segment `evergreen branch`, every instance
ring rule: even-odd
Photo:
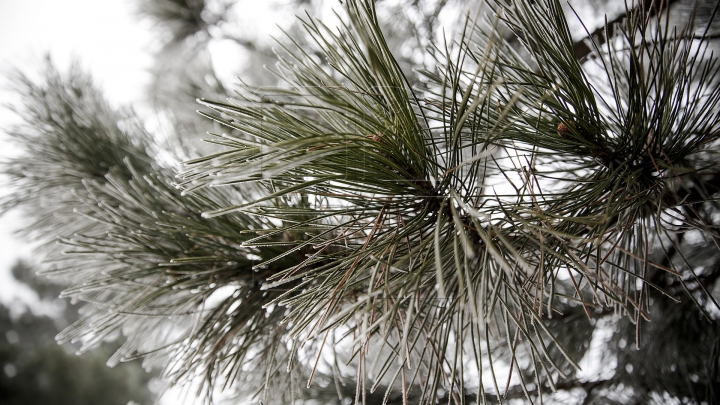
[[[149,154],[149,138],[130,111],[116,111],[111,109],[89,77],[81,73],[74,63],[65,79],[47,59],[43,85],[38,85],[19,72],[13,73],[16,90],[22,97],[22,106],[14,110],[24,119],[24,123],[12,129],[8,134],[24,151],[23,156],[3,162],[2,169],[10,178],[14,192],[1,203],[0,212],[19,205],[33,221],[27,231],[44,242],[54,242],[58,235],[65,235],[83,231],[89,232],[93,224],[78,219],[72,212],[86,213],[86,209],[78,205],[78,195],[85,195],[83,180],[102,180],[109,171],[116,170],[118,176],[129,178],[130,174],[122,160],[127,157],[141,170],[150,173],[152,160]]]
[[[633,11],[627,11],[619,15],[611,21],[606,21],[604,25],[595,29],[592,33],[588,33],[587,37],[573,45],[573,49],[576,59],[582,62],[592,53],[594,48],[601,47],[608,39],[616,35],[616,27],[632,13],[639,11],[645,14],[647,20],[668,10],[678,0],[641,0],[640,4],[636,5]],[[592,42],[596,45],[592,47],[587,44],[588,40]]]
[[[356,402],[378,388],[387,388],[385,397],[437,404],[444,388],[447,401],[468,402],[466,368],[491,376],[495,394],[531,397],[549,390],[598,387],[571,380],[592,335],[591,317],[616,312],[633,324],[637,347],[642,345],[641,320],[651,317],[650,295],[677,295],[676,278],[702,311],[709,298],[697,294],[715,274],[698,276],[683,251],[683,234],[693,231],[717,242],[718,226],[708,214],[717,206],[715,151],[720,140],[720,74],[704,35],[697,41],[691,25],[678,33],[641,9],[632,9],[611,34],[591,44],[595,56],[580,64],[559,2],[547,0],[530,2],[491,2],[495,15],[466,23],[455,45],[436,50],[437,69],[423,71],[423,87],[411,88],[383,35],[372,1],[348,2],[348,17],[336,32],[310,17],[302,23],[313,45],[287,44],[275,72],[288,86],[256,89],[244,86],[235,101],[199,101],[214,112],[206,115],[228,131],[212,140],[224,149],[189,161],[176,186],[167,170],[151,166],[142,131],[136,140],[116,123],[123,118],[105,106],[95,90],[91,105],[59,76],[49,75],[51,92],[29,84],[33,103],[25,115],[30,127],[51,130],[19,134],[26,148],[44,159],[19,158],[7,166],[18,182],[40,197],[22,193],[13,204],[44,208],[42,198],[55,198],[63,211],[37,212],[38,227],[61,239],[68,251],[54,262],[77,282],[64,293],[88,303],[86,316],[59,336],[60,340],[83,340],[85,349],[122,330],[129,338],[111,362],[143,355],[167,366],[165,374],[178,384],[201,374],[206,394],[236,383],[254,387],[258,393],[294,401],[294,386],[302,373],[315,383],[350,376],[356,379]],[[529,56],[521,57],[498,31],[500,21],[520,36]],[[83,220],[55,218],[73,209]],[[488,398],[483,381],[477,389],[477,400]],[[583,334],[568,334],[568,318]]]

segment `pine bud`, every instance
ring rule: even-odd
[[[570,127],[563,122],[562,122],[558,124],[557,129],[557,133],[560,138],[566,139],[570,137],[571,133],[571,127]]]

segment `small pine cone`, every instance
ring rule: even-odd
[[[571,134],[571,123],[570,126],[562,122],[558,124],[557,129],[557,133],[559,137],[565,139],[570,138]]]
[[[371,134],[366,136],[376,142],[382,143],[382,135],[379,131],[377,134]]]

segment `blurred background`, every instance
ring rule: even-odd
[[[277,78],[265,67],[274,65],[276,39],[287,33],[301,45],[305,39],[295,15],[311,14],[333,27],[337,19],[332,10],[341,6],[338,0],[106,0],[100,1],[0,0],[0,114],[0,159],[18,153],[6,134],[20,121],[11,108],[22,103],[13,85],[18,72],[39,82],[49,67],[67,73],[73,66],[91,76],[113,108],[132,108],[165,152],[169,165],[211,150],[200,140],[213,125],[196,113],[196,97],[223,100],[239,79],[256,86],[277,84]],[[75,356],[76,346],[55,344],[54,335],[79,318],[77,305],[57,297],[64,287],[61,280],[48,280],[35,274],[44,266],[42,256],[33,253],[32,235],[23,235],[24,221],[18,212],[11,210],[0,217],[0,404],[153,404],[167,387],[159,377],[160,370],[144,370],[138,360],[108,368],[105,364],[122,338],[81,356]],[[452,37],[468,7],[475,7],[475,2],[463,0],[381,0],[377,4],[388,41],[410,79],[416,77],[413,70],[430,62],[424,50],[430,43]],[[572,324],[578,334],[584,334],[583,379],[597,378],[607,342],[621,349],[629,344],[627,325],[613,324],[601,318],[602,329],[593,323]],[[573,35],[580,40],[586,32],[573,13],[578,14],[591,32],[603,22],[606,13],[610,21],[625,11],[625,1],[575,1],[567,9]],[[161,403],[194,403],[192,390],[174,389],[161,399]],[[634,355],[615,358],[611,369],[624,369],[629,374],[640,360]],[[678,20],[688,15],[690,5],[676,11]],[[0,196],[13,192],[12,187],[2,186]],[[600,376],[606,381],[614,376]]]

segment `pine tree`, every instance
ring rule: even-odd
[[[712,52],[717,4],[682,26],[671,24],[667,2],[645,1],[575,44],[562,8],[556,0],[488,1],[489,12],[468,17],[455,39],[433,44],[425,52],[433,62],[412,77],[389,49],[372,1],[347,1],[345,22],[335,30],[308,16],[302,23],[311,43],[288,42],[279,52],[275,73],[283,86],[255,88],[245,85],[228,101],[201,99],[202,115],[216,123],[209,142],[218,146],[217,152],[188,160],[179,174],[158,162],[156,146],[130,113],[111,110],[89,80],[76,71],[63,78],[50,68],[42,86],[21,78],[26,105],[20,112],[27,124],[13,132],[29,153],[4,165],[20,191],[4,204],[23,206],[36,221],[32,230],[45,240],[62,242],[44,247],[55,273],[76,283],[63,294],[87,302],[85,317],[59,335],[60,341],[81,340],[87,349],[120,331],[128,338],[110,363],[143,356],[149,364],[162,364],[166,376],[176,384],[199,380],[205,394],[236,392],[249,399],[290,402],[309,394],[325,402],[351,397],[356,403],[493,403],[516,398],[539,403],[562,393],[573,403],[624,403],[675,400],[712,403],[720,395],[718,305],[712,293],[720,273],[717,157],[720,133],[718,57]],[[603,330],[614,335],[601,354],[616,364],[614,371],[581,378],[577,365]]]

